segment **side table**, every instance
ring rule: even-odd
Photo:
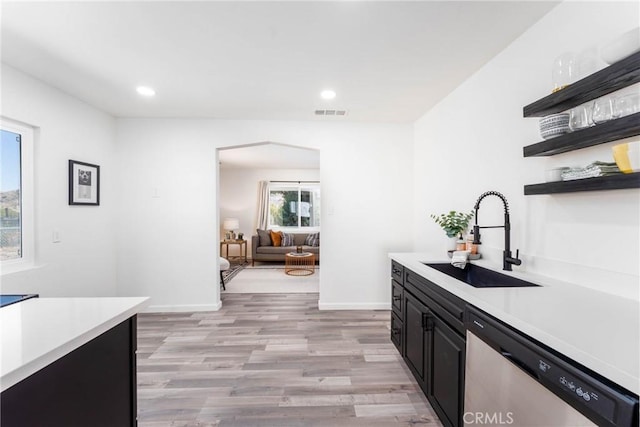
[[[229,245],[239,245],[240,252],[238,258],[244,258],[244,262],[247,263],[247,240],[222,240],[220,243],[220,256],[222,256],[224,246],[226,249],[226,254],[225,258],[229,259]]]

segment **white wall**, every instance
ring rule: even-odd
[[[389,268],[388,251],[408,251],[411,247],[411,209],[406,206],[412,196],[412,174],[411,147],[413,135],[411,125],[351,124],[308,122],[138,119],[120,119],[118,123],[118,148],[121,210],[118,215],[118,294],[123,295],[151,295],[153,310],[185,310],[214,309],[219,306],[218,268],[217,264],[219,232],[218,227],[216,149],[268,141],[320,150],[322,205],[321,221],[322,227],[320,294],[320,308],[388,308],[390,303],[388,278]]]
[[[226,169],[220,168],[219,192],[220,232],[222,236],[222,220],[229,217],[238,218],[240,225],[238,232],[243,232],[247,241],[247,254],[251,257],[251,236],[256,234],[257,222],[258,199],[259,181],[320,181],[320,169],[268,169],[232,168]],[[230,245],[230,255],[237,255],[240,248],[236,245]]]
[[[3,64],[2,69],[2,116],[34,127],[35,197],[35,268],[2,276],[2,293],[37,293],[44,297],[71,296],[115,296],[116,290],[114,215],[116,202],[115,143],[115,124],[113,118],[70,96]],[[68,206],[68,159],[101,165],[100,207]],[[52,243],[53,229],[60,230],[61,243]]]
[[[595,160],[613,161],[610,149],[612,143],[546,158],[523,158],[522,147],[541,141],[538,131],[538,118],[522,118],[522,107],[550,93],[551,86],[551,69],[554,58],[566,51],[579,52],[638,25],[638,2],[617,3],[565,2],[557,7],[418,121],[415,125],[415,192],[414,222],[416,231],[414,246],[416,250],[443,251],[445,235],[429,217],[430,213],[472,209],[478,196],[486,190],[497,190],[506,195],[510,203],[512,224],[512,248],[520,248],[523,265],[517,269],[546,275],[638,299],[640,195],[638,189],[536,196],[523,196],[523,185],[544,182],[544,169],[562,165],[585,165]],[[500,267],[503,230],[484,230],[481,252]],[[498,198],[489,198],[481,203],[480,225],[502,224],[502,208]]]

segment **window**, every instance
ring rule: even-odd
[[[33,129],[3,120],[0,124],[1,145],[0,150],[0,258],[4,272],[6,266],[19,263],[31,262],[33,253],[33,168],[32,141]]]
[[[320,188],[319,184],[307,183],[294,184],[288,183],[276,184],[271,182],[269,190],[269,226],[276,226],[294,228],[320,228]]]

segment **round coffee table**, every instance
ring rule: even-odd
[[[307,252],[298,253],[296,252],[292,252],[285,255],[285,274],[295,276],[305,276],[314,274],[315,262],[315,254]]]

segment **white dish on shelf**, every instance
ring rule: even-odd
[[[568,113],[560,113],[548,115],[540,119],[539,124],[541,129],[542,128],[552,127],[560,124],[564,124],[569,122],[570,117]]]
[[[624,33],[602,47],[600,53],[602,59],[609,64],[612,64],[621,60],[640,50],[640,26]]]
[[[569,132],[569,127],[570,115],[567,113],[560,113],[556,114],[552,114],[544,117],[540,119],[539,123],[539,127],[540,133],[543,139],[548,139],[562,135]]]
[[[562,181],[562,172],[563,172],[569,169],[568,167],[561,167],[557,168],[549,169],[546,172],[545,176],[546,178],[546,182],[551,182]]]
[[[561,126],[560,126],[543,130],[540,131],[541,136],[544,140],[549,139],[557,137],[564,134],[568,133],[570,129],[568,125],[569,124]]]

